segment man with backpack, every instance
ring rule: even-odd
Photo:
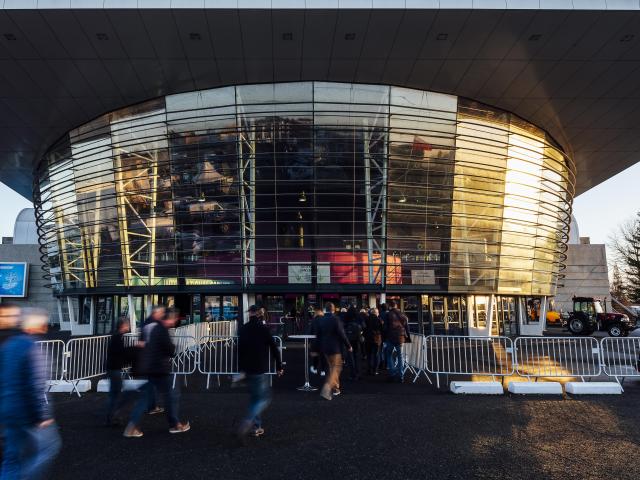
[[[404,359],[402,350],[403,344],[411,341],[410,336],[407,316],[397,308],[395,301],[391,300],[388,303],[389,309],[384,327],[386,342],[385,350],[387,367],[389,375],[389,380],[402,383],[403,379],[404,365]]]

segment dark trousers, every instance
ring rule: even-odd
[[[163,397],[166,416],[170,427],[174,427],[179,423],[178,416],[178,404],[179,390],[178,392],[179,381],[176,385],[176,389],[172,388],[172,381],[170,375],[155,375],[149,376],[148,381],[141,390],[141,395],[132,413],[130,422],[139,427],[143,416],[149,409],[151,402],[155,400],[155,393]]]
[[[41,428],[34,426],[4,426],[5,442],[4,456],[0,476],[1,480],[21,480],[25,479],[36,480],[47,478],[47,473],[61,447],[61,441],[56,424]]]
[[[134,391],[122,391],[123,383],[121,370],[109,370],[108,375],[110,382],[110,386],[108,398],[108,404],[106,417],[107,423],[111,422],[117,411],[123,408],[128,402],[133,400],[134,396]]]
[[[377,373],[379,369],[381,360],[381,345],[377,344],[373,342],[368,342],[366,346],[367,357],[369,369],[369,373]]]
[[[350,372],[350,378],[355,379],[360,377],[360,366],[361,350],[361,346],[360,342],[352,342],[352,352],[346,351],[346,362]]]

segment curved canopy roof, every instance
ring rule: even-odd
[[[640,4],[639,0],[249,0],[0,0],[0,181],[30,198],[33,167],[47,147],[69,130],[101,114],[160,95],[233,84],[311,80],[393,84],[460,95],[508,110],[548,130],[576,161],[578,195],[640,160]]]

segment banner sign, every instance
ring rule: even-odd
[[[23,298],[27,296],[28,270],[28,263],[8,262],[0,262],[0,297],[12,297]]]

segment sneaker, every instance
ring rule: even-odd
[[[151,415],[159,414],[164,412],[165,411],[164,408],[160,407],[155,407],[155,408],[149,411],[148,414]]]
[[[125,429],[123,436],[127,438],[139,438],[143,436],[143,432],[133,425],[129,424]]]
[[[337,389],[331,394],[334,396],[339,396],[341,394],[341,390]]]
[[[326,400],[332,400],[332,394],[323,392],[319,395]]]
[[[260,437],[258,436],[264,435],[265,432],[264,429],[259,427],[260,428],[255,428],[255,429],[251,431],[251,435],[255,437]]]
[[[310,371],[312,374],[316,374],[318,373],[316,368],[313,366],[310,367]]]
[[[184,423],[179,423],[175,426],[169,429],[169,433],[173,434],[182,433],[186,432],[190,430],[190,424],[191,423],[188,422]]]

